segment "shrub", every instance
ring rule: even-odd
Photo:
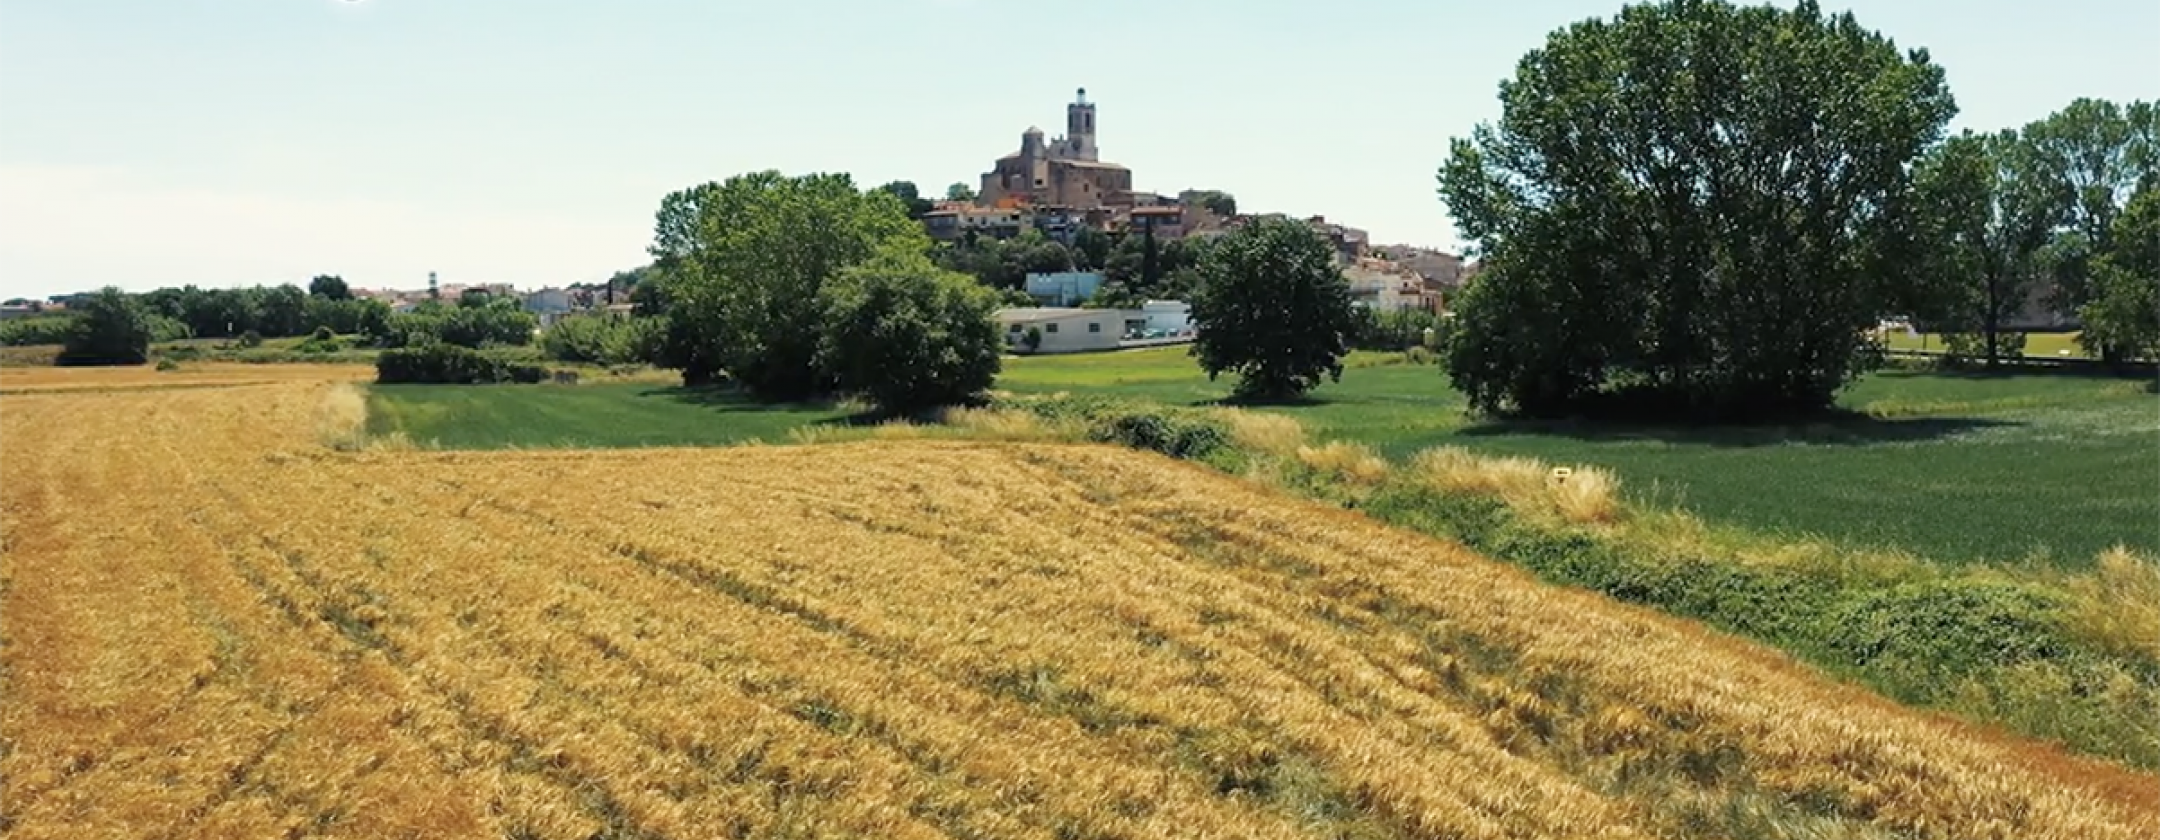
[[[451,344],[437,342],[415,347],[386,350],[377,358],[378,384],[417,383],[456,384],[539,383],[548,377],[546,369],[538,365],[526,363],[515,356],[478,350]]]
[[[136,298],[115,287],[109,287],[91,296],[81,307],[81,313],[74,320],[56,364],[65,365],[139,365],[147,362],[152,329],[147,315]]]
[[[919,256],[886,256],[863,266],[845,270],[824,287],[823,337],[816,360],[842,392],[866,396],[886,413],[903,414],[973,401],[991,384],[1000,367],[1001,336],[993,314],[997,298],[965,275],[940,270]]]
[[[1045,397],[1003,398],[997,407],[1033,413],[1053,426],[1081,429],[1084,437],[1095,442],[1114,443],[1180,458],[1206,461],[1227,469],[1241,456],[1233,442],[1238,437],[1228,413],[1130,403],[1111,398],[1059,396]]]
[[[1427,347],[1428,330],[1437,342],[1441,319],[1436,314],[1421,310],[1410,309],[1383,311],[1363,310],[1358,313],[1350,346],[1360,350],[1391,352],[1414,350]]]
[[[11,346],[56,345],[66,342],[76,320],[76,316],[71,315],[41,315],[5,321],[0,321],[0,345]]]
[[[2065,631],[2069,603],[2060,595],[2031,586],[2005,582],[1941,579],[1862,594],[1826,617],[1825,644],[1846,663],[1895,677],[1894,694],[1928,703],[1948,680],[1986,667],[2010,666],[2031,660],[2062,658],[2072,647]]]
[[[512,300],[495,298],[455,307],[431,307],[390,317],[385,329],[384,344],[391,347],[407,347],[437,341],[475,349],[495,345],[522,346],[531,343],[537,322],[533,314],[525,311]]]
[[[238,339],[238,345],[242,348],[253,348],[260,347],[264,340],[262,335],[258,332],[254,330],[247,330],[241,334]]]
[[[348,348],[346,343],[340,339],[326,326],[316,328],[309,336],[294,348],[296,353],[308,355],[317,355],[341,352]]]
[[[643,348],[658,325],[656,319],[626,319],[601,316],[573,316],[560,319],[541,334],[540,345],[547,358],[562,362],[614,365],[637,362],[648,352]]]
[[[165,342],[181,340],[193,337],[193,331],[187,324],[177,319],[152,312],[146,315],[151,332],[151,341],[156,342]]]

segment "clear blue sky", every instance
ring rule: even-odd
[[[1430,0],[1182,0],[1016,3],[987,0],[362,0],[0,0],[0,296],[56,293],[112,284],[134,288],[288,282],[329,271],[361,286],[421,287],[431,269],[448,282],[510,282],[522,288],[598,279],[642,263],[652,212],[668,190],[749,170],[850,171],[866,186],[906,178],[932,191],[976,177],[1032,123],[1056,134],[1076,86],[1098,101],[1102,155],[1133,168],[1139,189],[1225,188],[1247,208],[1322,215],[1371,230],[1378,241],[1455,244],[1432,180],[1449,138],[1496,116],[1495,84],[1553,28],[1618,10],[1619,0],[1459,3]],[[2160,3],[2153,0],[1862,0],[1851,5],[1865,25],[1935,54],[1964,109],[1957,125],[1987,128],[2024,124],[2083,94],[2120,100],[2160,97]]]

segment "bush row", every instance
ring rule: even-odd
[[[992,408],[1016,410],[1031,414],[1052,425],[1075,429],[1080,437],[1094,442],[1113,443],[1183,459],[1202,461],[1233,470],[1242,464],[1229,427],[1219,416],[1203,410],[1159,406],[1102,397],[1054,396],[1000,396],[993,401]]]
[[[71,313],[40,315],[0,321],[0,346],[32,346],[65,344],[80,326],[80,315]],[[171,341],[191,337],[186,325],[174,319],[154,314],[145,314],[144,319],[151,341]]]
[[[1463,543],[1486,556],[1526,568],[1550,583],[1577,586],[1688,618],[1786,650],[1828,671],[1852,678],[1902,702],[1950,710],[2143,768],[2160,768],[2160,722],[2149,711],[2160,706],[2160,660],[2079,631],[2072,618],[2082,606],[2069,587],[1982,571],[1952,571],[1922,563],[1875,571],[1862,564],[1757,563],[1648,532],[1585,527],[1519,511],[1499,490],[1447,489],[1379,463],[1353,470],[1319,470],[1304,462],[1319,451],[1288,442],[1275,451],[1242,451],[1223,413],[1145,405],[1099,397],[1002,397],[997,407],[1022,410],[1051,423],[1081,429],[1085,439],[1121,444],[1269,478],[1295,493],[1360,509],[1380,521]]]
[[[548,369],[532,362],[530,354],[479,350],[446,343],[431,343],[420,346],[385,350],[377,358],[377,382],[383,384],[425,383],[430,384],[491,384],[510,383],[529,384],[541,382],[548,377]]]
[[[1461,542],[1487,556],[1527,568],[1549,582],[1578,586],[1689,618],[1784,649],[1820,667],[1858,680],[1904,703],[1932,706],[2004,723],[2031,736],[2060,740],[2076,749],[2148,768],[2160,767],[2160,724],[2147,711],[2160,703],[2160,661],[2113,654],[2072,629],[2073,599],[2062,588],[1982,573],[1941,572],[1893,580],[1833,569],[1751,564],[1737,558],[1704,556],[1604,536],[1590,530],[1528,521],[1498,499],[1441,492],[1397,483],[1367,498],[1363,511],[1383,521]]]
[[[0,321],[0,346],[20,346],[57,345],[65,342],[73,328],[75,321],[74,317],[67,315],[38,315]]]
[[[659,333],[666,325],[658,318],[623,318],[595,315],[577,315],[560,319],[544,331],[540,338],[541,348],[549,359],[562,362],[607,365],[625,365],[638,364],[658,355],[653,348],[660,339]]]

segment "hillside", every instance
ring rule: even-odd
[[[2160,832],[2160,780],[1907,709],[1817,676],[1781,654],[1585,593],[1556,589],[1465,550],[1170,460],[1105,447],[892,441],[802,447],[584,452],[331,452],[318,442],[358,406],[317,383],[206,385],[199,388],[15,391],[0,397],[0,540],[0,828],[13,837],[170,836],[801,837],[1905,837],[2132,838]]]

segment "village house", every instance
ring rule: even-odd
[[[1438,312],[1441,307],[1440,291],[1430,289],[1422,276],[1395,262],[1364,256],[1343,266],[1343,273],[1355,303],[1374,311],[1416,310]]]
[[[542,328],[550,326],[557,320],[571,312],[574,308],[570,290],[557,288],[548,288],[525,294],[522,303],[525,310],[534,314]]]
[[[1372,255],[1397,263],[1417,273],[1437,289],[1459,289],[1464,278],[1464,262],[1461,257],[1444,251],[1407,245],[1387,245],[1372,247]]]
[[[1029,210],[1015,206],[984,207],[962,202],[942,202],[922,219],[926,231],[932,239],[943,242],[959,241],[971,235],[1000,239],[1009,239],[1017,236],[1035,223]]]

